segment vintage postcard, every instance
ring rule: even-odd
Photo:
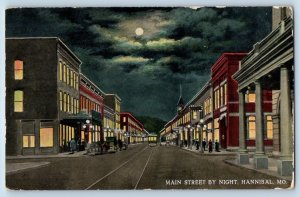
[[[289,7],[194,7],[118,7],[96,8],[12,8],[6,10],[6,38],[5,42],[6,64],[5,70],[6,92],[6,187],[13,190],[95,190],[192,189],[294,189],[294,120],[295,114],[293,9]]]

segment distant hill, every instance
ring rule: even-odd
[[[166,123],[166,121],[162,120],[161,119],[147,116],[137,116],[137,119],[143,123],[144,124],[144,128],[150,133],[155,133],[159,135],[159,131],[163,128]]]

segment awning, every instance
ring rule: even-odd
[[[85,111],[80,111],[78,114],[69,116],[63,119],[63,122],[66,124],[79,124],[81,123],[86,124],[86,120],[88,120],[93,124],[101,124],[101,113],[94,111],[92,111],[91,115],[86,113]]]

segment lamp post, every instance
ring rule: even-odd
[[[207,125],[204,125],[204,121],[205,120],[201,119],[199,121],[199,129],[200,127],[199,136],[199,140],[201,144],[201,150],[200,148],[202,154],[203,152],[204,154],[203,144],[202,146],[203,136],[203,127]]]
[[[88,142],[89,135],[89,131],[92,129],[92,125],[90,125],[90,120],[87,119],[85,122],[85,124],[83,124],[84,133],[84,137],[85,145],[85,147]]]

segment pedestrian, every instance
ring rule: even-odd
[[[202,147],[205,152],[206,143],[206,139],[204,138],[202,142]]]
[[[79,138],[77,142],[77,150],[78,152],[81,151],[81,139]]]
[[[72,155],[76,149],[76,143],[74,138],[72,138],[70,142],[70,148]]]
[[[209,152],[212,152],[212,140],[210,139],[208,144]]]
[[[198,138],[196,141],[196,150],[199,150],[199,143],[200,145]]]
[[[220,152],[219,149],[219,143],[217,139],[215,142],[215,150],[216,152]]]
[[[120,152],[121,151],[123,146],[122,140],[120,139],[118,139],[118,144]]]

